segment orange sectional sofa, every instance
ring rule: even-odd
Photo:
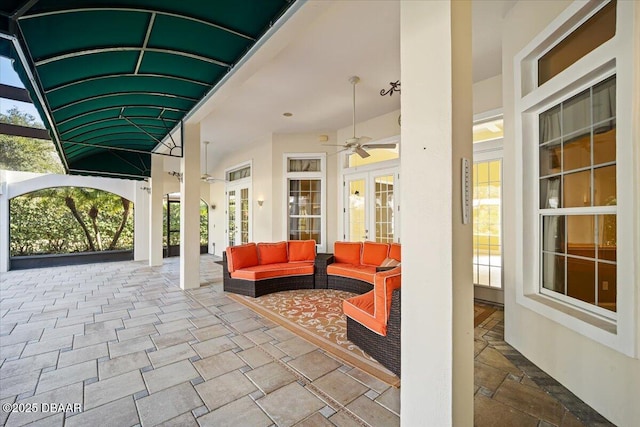
[[[274,292],[298,289],[313,289],[315,267],[316,245],[314,240],[305,240],[301,241],[286,241],[274,243],[250,243],[243,245],[227,247],[223,255],[223,287],[225,291],[255,297]]]
[[[400,376],[400,328],[401,266],[379,272],[374,275],[374,283],[373,290],[363,294],[349,298],[343,301],[343,310],[347,318],[347,338],[382,364],[395,374]]]
[[[375,275],[381,266],[388,263],[392,266],[399,265],[401,258],[401,245],[396,243],[380,243],[366,241],[368,242],[334,242],[333,262],[327,266],[327,279],[329,288],[348,291],[362,294],[373,289]]]

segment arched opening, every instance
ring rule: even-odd
[[[10,229],[10,269],[16,269],[133,259],[134,232],[133,209],[133,202],[122,196],[109,192],[92,188],[66,186],[41,189],[14,197],[9,201]]]
[[[171,193],[164,196],[163,203],[163,257],[172,257],[180,255],[180,193]],[[208,205],[202,198],[200,201],[200,253],[208,253]]]

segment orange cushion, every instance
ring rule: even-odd
[[[316,244],[315,240],[293,240],[288,242],[289,262],[298,262],[315,261],[316,249]]]
[[[364,294],[349,298],[343,301],[343,310],[346,315],[379,335],[386,335],[386,324],[379,321],[374,315],[374,291],[371,291]]]
[[[374,316],[379,322],[386,324],[388,320],[391,304],[392,295],[393,291],[401,286],[401,267],[398,267],[391,270],[380,272],[375,275],[374,284],[375,305]]]
[[[332,263],[327,266],[327,274],[351,278],[367,282],[373,285],[376,272],[376,267],[372,266],[365,266],[358,264]]]
[[[360,264],[361,256],[362,242],[334,242],[334,256],[335,262],[339,263],[354,264]]]
[[[270,278],[291,276],[310,275],[314,274],[314,264],[310,262],[299,262],[297,263],[279,263],[256,266],[248,267],[243,269],[239,269],[231,273],[231,277],[236,279],[253,280],[252,281]]]
[[[228,268],[230,273],[234,272],[237,269],[258,265],[258,261],[257,248],[255,243],[249,243],[243,245],[228,247],[226,249]]]
[[[257,248],[259,263],[261,265],[279,263],[288,263],[287,242],[283,242],[271,243],[258,243]]]
[[[385,243],[381,243],[366,241],[363,245],[362,258],[361,263],[365,265],[376,266],[380,266],[383,261],[387,258],[389,249],[389,244]]]
[[[389,254],[388,256],[400,262],[401,262],[401,245],[397,243],[394,243],[390,244]]]

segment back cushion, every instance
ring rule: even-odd
[[[376,266],[380,266],[383,261],[387,258],[389,249],[389,245],[385,243],[379,243],[366,241],[363,246],[362,259],[362,264],[365,265]]]
[[[401,245],[397,243],[392,243],[390,246],[389,254],[388,256],[400,262],[401,262]]]
[[[316,244],[315,240],[292,240],[288,242],[289,258],[289,262],[301,262],[314,261],[316,253]]]
[[[258,243],[257,248],[259,264],[262,265],[266,264],[283,263],[288,263],[287,242],[283,242],[271,243]]]
[[[362,247],[362,242],[334,242],[334,256],[335,262],[353,264],[360,264],[361,251]]]
[[[388,271],[376,273],[375,278],[374,290],[375,302],[375,317],[382,322],[386,323],[388,320],[393,290],[401,287],[401,267],[397,267]]]
[[[229,272],[233,272],[238,269],[258,265],[258,257],[256,243],[248,243],[248,244],[230,247],[226,248]]]

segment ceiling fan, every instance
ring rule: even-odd
[[[372,138],[365,136],[356,137],[356,98],[355,100],[356,92],[355,88],[361,79],[357,76],[353,76],[348,79],[353,88],[353,108],[352,112],[353,126],[353,133],[352,137],[347,139],[343,145],[336,145],[322,144],[326,146],[333,146],[342,147],[342,149],[332,154],[336,154],[341,152],[348,151],[352,153],[357,154],[362,158],[366,158],[371,155],[364,148],[387,148],[392,149],[396,147],[396,143],[388,144],[367,144]]]
[[[205,147],[205,173],[201,175],[201,181],[203,181],[208,183],[217,182],[228,182],[224,179],[220,178],[215,178],[208,174],[208,150],[207,148],[210,142],[211,141],[203,141],[203,143]]]

